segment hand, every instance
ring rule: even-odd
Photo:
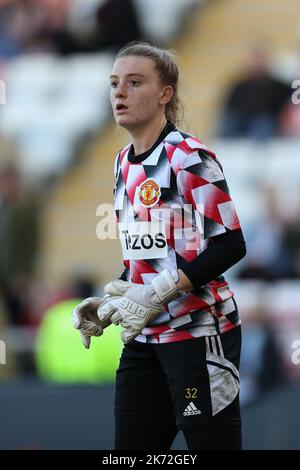
[[[103,329],[112,322],[105,323],[100,321],[97,315],[97,310],[99,306],[105,303],[105,298],[95,297],[89,297],[84,300],[73,309],[72,316],[72,323],[74,327],[79,330],[81,337],[82,342],[85,348],[89,349],[91,341],[91,336],[101,336],[103,333]],[[106,296],[107,298],[112,296]]]
[[[106,322],[110,321],[115,324],[121,324],[124,328],[121,337],[124,343],[127,343],[140,334],[144,327],[164,310],[164,304],[168,303],[181,295],[175,283],[179,279],[176,271],[171,273],[167,270],[165,270],[154,278],[150,285],[139,285],[135,284],[128,287],[123,297],[110,299],[98,308],[97,312],[100,322]],[[104,289],[107,294],[111,294],[115,289],[114,282],[107,284]]]
[[[75,328],[79,330],[84,348],[89,349],[91,341],[91,336],[102,336],[104,328],[105,328],[111,324],[110,320],[103,322],[100,321],[97,314],[97,309],[112,299],[117,298],[125,293],[126,291],[132,284],[128,282],[120,280],[116,280],[114,283],[114,289],[111,290],[112,294],[110,295],[106,295],[102,298],[98,297],[89,297],[84,300],[73,309],[72,316],[72,323]]]

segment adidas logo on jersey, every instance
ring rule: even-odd
[[[188,416],[201,414],[201,411],[197,409],[193,402],[190,402],[190,403],[186,408],[183,413],[184,416]]]

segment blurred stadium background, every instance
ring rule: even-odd
[[[129,40],[140,37],[176,50],[181,71],[181,94],[186,108],[181,127],[197,134],[220,158],[243,226],[248,248],[248,256],[227,274],[237,298],[244,327],[244,343],[241,367],[241,395],[244,419],[244,448],[249,449],[300,449],[300,413],[299,408],[300,372],[300,106],[296,80],[300,80],[300,6],[297,0],[0,0],[0,345],[0,388],[1,412],[0,449],[110,449],[113,444],[113,381],[121,346],[118,328],[110,328],[101,339],[93,339],[91,351],[83,351],[78,334],[71,327],[70,312],[81,297],[101,294],[103,285],[122,271],[118,240],[100,240],[96,238],[97,206],[112,202],[113,156],[127,141],[126,133],[115,128],[109,105],[109,74],[115,51]],[[180,435],[173,448],[184,449],[185,445]]]

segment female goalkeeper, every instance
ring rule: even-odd
[[[122,338],[125,344],[116,377],[115,410],[115,449],[169,449],[178,431],[182,429],[189,449],[241,449],[241,424],[239,400],[239,364],[241,341],[240,320],[236,303],[223,273],[245,255],[246,249],[238,217],[231,199],[221,165],[214,154],[200,140],[176,127],[179,104],[178,91],[179,69],[170,53],[146,43],[132,43],[119,51],[114,62],[111,77],[111,102],[116,123],[127,130],[132,142],[119,152],[115,161],[114,207],[119,230],[125,268],[122,279],[111,282],[105,287],[106,299],[88,299],[76,307],[73,315],[75,324],[88,346],[90,334],[101,335],[103,327],[113,323],[123,325]]]

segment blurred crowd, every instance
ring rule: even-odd
[[[276,63],[280,60],[271,53],[270,46],[262,42],[253,45],[247,52],[244,67],[239,78],[231,84],[224,97],[222,117],[218,131],[219,135],[224,138],[249,138],[259,140],[263,140],[278,136],[283,137],[300,136],[300,107],[292,103],[292,96],[295,90],[292,86],[294,81],[300,77],[300,50],[294,53],[294,66],[288,74],[283,75],[280,70],[285,68],[284,59],[282,55],[280,68]]]
[[[128,0],[0,0],[0,79],[6,64],[23,55],[27,57],[31,55],[53,55],[63,57],[81,54],[90,54],[107,51],[113,54],[121,47],[130,41],[145,36],[141,28],[134,1]],[[23,326],[38,325],[44,311],[51,305],[61,300],[91,293],[91,287],[83,293],[82,286],[90,285],[90,278],[79,282],[77,278],[68,280],[67,285],[53,288],[41,284],[38,278],[38,262],[41,251],[41,232],[44,195],[42,191],[46,184],[38,185],[38,192],[28,185],[28,180],[22,173],[23,155],[13,155],[12,149],[15,143],[11,136],[0,135],[2,145],[0,149],[0,238],[1,246],[7,247],[0,250],[0,297],[8,324]]]
[[[248,250],[246,259],[242,263],[237,275],[241,279],[260,279],[264,281],[277,281],[287,279],[300,279],[300,200],[295,202],[293,209],[288,210],[288,208],[280,204],[280,192],[275,182],[271,187],[264,187],[261,193],[262,199],[262,204],[265,204],[265,208],[261,216],[253,223],[246,225],[245,230]]]
[[[134,4],[131,0],[90,0],[86,1],[70,0],[1,0],[0,5],[0,60],[9,60],[23,53],[55,53],[64,55],[89,52],[98,52],[106,48],[116,50],[128,42],[141,36],[140,27]]]

